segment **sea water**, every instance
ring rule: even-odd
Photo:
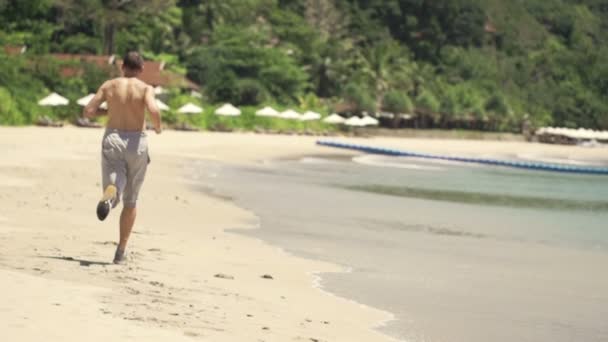
[[[364,155],[353,158],[308,157],[294,160],[268,161],[257,166],[239,167],[206,162],[200,166],[203,184],[215,193],[230,196],[240,205],[255,212],[260,219],[261,229],[239,232],[260,238],[295,254],[340,264],[351,272],[321,275],[324,290],[394,313],[395,319],[379,329],[403,341],[444,341],[465,342],[510,341],[608,341],[608,177],[552,173],[403,158]]]

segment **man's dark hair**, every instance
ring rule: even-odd
[[[142,70],[144,62],[143,58],[142,57],[138,52],[134,51],[129,51],[124,55],[123,62],[123,67],[134,71],[141,70]]]

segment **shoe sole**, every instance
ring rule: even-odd
[[[111,209],[111,200],[114,199],[117,193],[117,189],[114,185],[109,185],[105,190],[103,195],[97,207],[97,215],[99,220],[102,221],[108,216]]]

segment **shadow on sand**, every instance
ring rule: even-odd
[[[54,256],[40,256],[40,258],[42,258],[60,260],[71,262],[76,262],[80,264],[80,266],[86,267],[93,266],[108,266],[113,265],[113,263],[105,262],[93,261],[81,259],[77,259],[72,257],[60,256],[62,257]]]

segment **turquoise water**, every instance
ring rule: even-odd
[[[395,337],[412,342],[433,341],[608,341],[608,276],[605,271],[608,258],[608,177],[551,173],[377,156],[361,156],[354,158],[309,158],[271,162],[254,167],[237,167],[211,163],[201,165],[202,182],[216,193],[229,196],[238,204],[255,212],[261,220],[261,229],[241,233],[263,239],[295,254],[340,264],[353,272],[323,275],[322,285],[326,290],[393,313],[396,319],[380,329]]]
[[[339,184],[351,190],[374,192],[380,194],[480,206],[476,214],[478,219],[490,218],[496,221],[511,222],[513,215],[527,218],[530,222],[520,222],[503,233],[512,237],[525,240],[541,240],[583,248],[595,248],[608,249],[608,225],[606,220],[608,213],[608,176],[566,174],[523,170],[499,167],[472,166],[459,163],[436,163],[423,160],[407,158],[396,158],[371,155],[355,158],[362,170],[352,173],[356,178],[344,181],[340,180]],[[513,209],[506,216],[503,209]],[[419,168],[404,169],[405,166],[415,166]]]

